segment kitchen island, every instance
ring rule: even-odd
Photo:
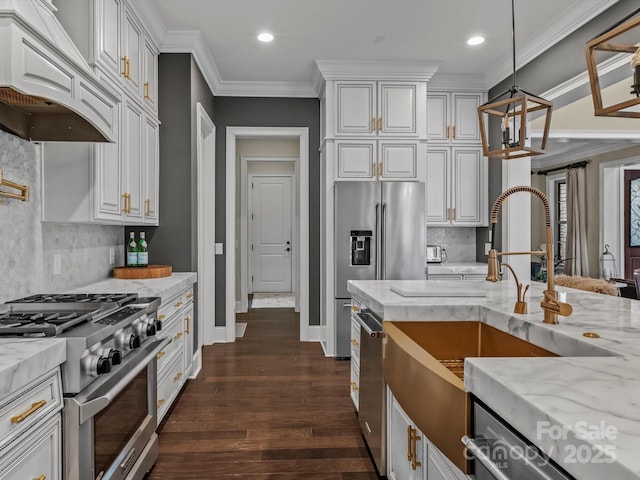
[[[348,288],[354,299],[371,309],[386,321],[421,321],[478,320],[560,355],[552,358],[466,358],[464,368],[464,388],[487,405],[532,443],[538,447],[578,480],[599,480],[606,478],[619,480],[640,479],[640,415],[638,407],[640,394],[640,302],[626,299],[563,288],[574,311],[570,317],[559,317],[559,325],[542,324],[543,313],[539,305],[545,285],[534,283],[527,298],[530,314],[512,314],[516,296],[515,286],[510,283],[435,281],[351,281]],[[426,296],[403,296],[392,289],[424,291]],[[600,338],[586,338],[583,333],[595,332]]]

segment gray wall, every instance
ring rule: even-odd
[[[310,224],[309,241],[309,325],[320,325],[320,266],[319,262],[320,236],[320,167],[319,160],[320,104],[319,99],[293,98],[261,98],[215,97],[212,118],[217,128],[216,145],[216,242],[225,242],[226,234],[225,212],[226,206],[226,126],[241,127],[249,126],[258,127],[309,127],[309,220]],[[216,263],[216,325],[224,325],[225,291],[226,286],[225,261],[221,258]],[[234,247],[226,245],[225,252]]]
[[[586,42],[599,35],[625,16],[637,9],[639,3],[635,0],[620,0],[620,1],[526,65],[517,71],[517,84],[524,90],[538,95],[586,71],[585,48]],[[502,190],[502,162],[498,159],[489,159],[489,209]],[[484,252],[484,243],[488,238],[488,228],[478,228],[477,233],[477,240],[476,257],[478,261],[487,261]],[[512,75],[490,89],[488,97],[491,99],[509,89],[513,83]],[[494,144],[499,143],[500,127],[497,121],[491,123],[489,127],[491,138]],[[501,246],[501,226],[499,222],[496,231],[496,245],[499,250]],[[518,22],[525,20],[517,18],[517,4],[516,7],[516,43],[518,31]],[[585,96],[591,94],[587,85],[582,92]]]

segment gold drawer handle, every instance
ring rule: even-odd
[[[176,340],[180,339],[183,334],[182,332],[178,332],[174,337],[175,341]]]
[[[411,466],[414,471],[420,466],[422,466],[421,462],[417,461],[417,441],[421,440],[421,437],[417,435],[417,429],[411,429],[411,439],[412,455]]]
[[[358,341],[354,339],[351,339],[351,341],[352,345],[357,346],[358,346]]]
[[[188,299],[191,299],[193,297],[193,293],[190,293],[186,295],[187,300]]]
[[[349,383],[351,383],[351,387],[353,391],[355,391],[359,390],[359,389],[356,383],[352,381]]]
[[[164,319],[167,316],[164,314],[162,314],[158,316],[158,320],[160,321]]]
[[[38,477],[33,479],[34,480],[46,480],[47,476],[43,474]]]
[[[145,90],[144,99],[150,100],[149,87],[149,82],[145,82],[144,85]]]
[[[157,403],[157,409],[161,409],[160,408],[165,402],[165,400],[164,399],[160,399]]]
[[[185,319],[186,328],[185,329],[185,334],[189,334],[190,332],[190,318],[188,315]]]
[[[22,414],[15,416],[11,417],[11,423],[17,424],[23,421],[38,410],[46,405],[47,401],[45,399],[40,401],[32,404],[30,408]]]
[[[158,360],[165,355],[166,352],[164,351],[162,351],[157,354],[157,358]]]
[[[352,304],[351,309],[354,312],[359,312],[359,308],[357,306],[353,305]]]
[[[412,428],[411,426],[407,426],[407,459],[408,461],[412,461],[413,457],[412,448]]]
[[[176,382],[180,380],[183,374],[182,372],[178,372],[175,376],[174,378],[174,382]]]
[[[174,304],[174,308],[175,306],[176,308],[182,305],[182,304],[181,300],[180,302],[177,302]]]
[[[382,117],[379,117],[378,120],[378,131],[382,131]]]
[[[146,199],[145,202],[145,215],[146,217],[150,217],[151,215],[151,208],[150,199]]]

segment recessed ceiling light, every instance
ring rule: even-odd
[[[485,40],[485,38],[481,36],[475,36],[468,39],[467,44],[473,46],[482,44]]]
[[[273,41],[274,37],[271,33],[265,32],[261,33],[257,36],[257,37],[259,41],[267,43]]]

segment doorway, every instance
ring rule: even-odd
[[[237,204],[245,196],[235,199],[239,188],[237,176],[242,174],[236,171],[238,164],[237,141],[244,139],[293,139],[297,141],[299,155],[295,160],[296,180],[295,197],[293,203],[299,211],[299,220],[292,228],[292,248],[298,247],[297,264],[292,271],[292,283],[297,286],[300,324],[300,341],[318,340],[318,332],[311,333],[309,322],[309,195],[308,187],[309,177],[308,169],[309,153],[309,132],[307,127],[227,127],[226,140],[226,242],[228,246],[226,260],[225,323],[224,342],[235,342],[235,317],[236,311],[241,309],[241,296],[237,292],[242,286],[243,282],[236,282],[244,267],[238,259],[243,257],[240,243],[241,229],[237,227],[236,217],[242,215],[241,209],[237,209]],[[245,222],[240,221],[240,226]]]

